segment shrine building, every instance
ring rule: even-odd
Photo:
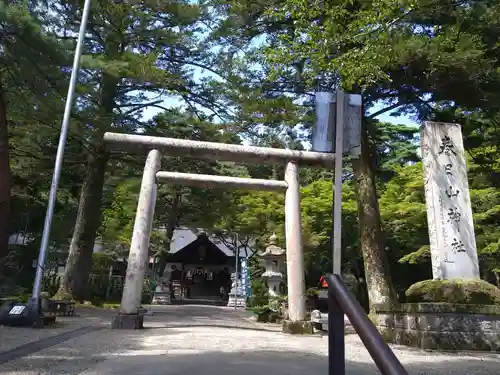
[[[235,266],[236,258],[234,252],[218,237],[208,235],[202,231],[185,228],[175,229],[170,246],[163,278],[170,280],[170,286],[173,292],[172,296],[174,300],[193,300],[221,300],[221,285],[228,291],[231,285],[231,273],[235,272]],[[240,256],[245,259],[245,251],[241,251]],[[150,260],[150,269],[154,260]],[[234,241],[228,241],[232,245]]]

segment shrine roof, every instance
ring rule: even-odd
[[[203,233],[197,236],[195,240],[189,243],[183,248],[173,253],[172,252],[167,255],[167,261],[175,263],[202,264],[228,264],[228,262],[233,263],[230,259],[235,257],[233,254],[228,255],[212,242],[209,239],[207,235]]]
[[[176,228],[174,232],[170,245],[169,254],[173,254],[181,250],[198,239],[200,233],[207,233],[207,237],[210,242],[214,244],[217,248],[227,256],[234,256],[234,252],[223,242],[226,242],[230,244],[234,242],[234,238],[233,241],[230,236],[227,236],[227,240],[218,236],[208,234],[209,232],[202,229],[182,228]],[[250,250],[248,255],[252,254]],[[248,254],[242,254],[243,256]]]

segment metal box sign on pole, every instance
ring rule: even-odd
[[[344,123],[344,137],[343,139],[344,143],[343,147],[344,154],[348,154],[354,158],[358,158],[361,154],[361,134],[362,112],[362,97],[358,94],[350,94],[345,96]]]
[[[317,92],[315,95],[316,121],[313,129],[312,142],[312,149],[316,152],[336,152],[335,148],[336,130],[336,119],[340,104],[337,103],[336,94],[332,92]],[[354,158],[358,158],[361,153],[361,131],[362,109],[362,97],[358,94],[345,94],[343,102],[344,123],[343,128],[343,155],[349,155]]]
[[[335,106],[336,98],[333,92],[317,92],[315,96],[316,116],[316,121],[314,129],[313,127],[312,144],[313,151],[320,152],[334,152],[335,126],[335,122],[336,110]]]

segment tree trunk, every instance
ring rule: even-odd
[[[57,295],[63,297],[69,294],[77,300],[83,300],[86,296],[86,292],[88,288],[88,279],[92,264],[92,258],[95,238],[101,223],[101,204],[105,174],[105,169],[109,156],[102,141],[103,134],[113,123],[113,112],[116,105],[115,101],[117,94],[119,80],[116,76],[103,72],[100,81],[99,116],[102,123],[98,133],[99,139],[94,151],[89,157],[87,163],[87,169],[80,196],[77,217],[65,269]],[[110,38],[105,43],[106,55],[114,57],[120,50],[120,44]]]
[[[59,289],[56,295],[60,298],[68,298],[70,293],[74,299],[82,301],[87,297],[86,293],[88,288],[88,278],[92,265],[92,260],[95,237],[101,221],[101,203],[104,180],[105,168],[109,157],[102,145],[95,155],[90,156],[87,163],[87,169],[80,196],[76,221],[65,270],[61,280]]]
[[[499,271],[494,270],[493,273],[495,277],[496,282],[496,286],[500,288],[500,276],[498,272]]]
[[[0,81],[0,275],[3,275],[3,265],[8,254],[9,222],[11,195],[11,174],[9,154],[8,124],[7,119],[7,105],[3,88]]]
[[[397,302],[396,296],[392,283],[389,270],[389,266],[381,230],[381,222],[374,173],[374,166],[373,161],[376,160],[376,150],[373,146],[370,141],[368,130],[369,123],[363,121],[361,134],[362,134],[361,146],[362,150],[361,157],[353,163],[355,176],[357,181],[357,200],[361,248],[364,262],[365,276],[369,299],[370,312],[374,312],[377,307],[393,309],[392,308]]]
[[[181,205],[181,201],[182,195],[175,190],[174,195],[172,201],[172,205],[169,207],[167,215],[166,232],[166,237],[168,241],[168,247],[170,251],[170,245],[173,237],[173,235],[178,222],[179,212]],[[161,277],[164,273],[167,261],[167,256],[169,251],[161,251],[159,254],[158,266],[156,270],[158,277]]]

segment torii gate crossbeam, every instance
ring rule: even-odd
[[[321,168],[333,169],[335,157],[335,153],[327,153],[251,146],[199,141],[160,137],[115,133],[108,132],[104,134],[104,140],[107,144],[107,148],[111,150],[130,151],[135,152],[148,151],[155,149],[166,155],[191,157],[199,159],[205,159],[222,161],[247,162],[261,164],[285,164],[290,161],[295,162],[302,166]]]

